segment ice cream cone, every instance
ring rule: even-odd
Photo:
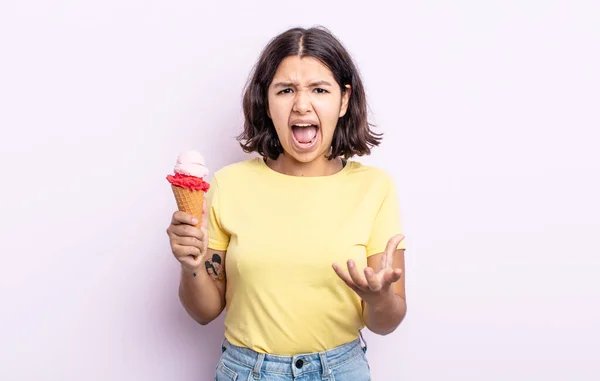
[[[194,227],[200,228],[202,222],[202,218],[203,204],[205,193],[201,190],[193,190],[184,188],[171,184],[171,187],[176,200],[177,205],[179,210],[190,214],[196,218],[199,222]]]

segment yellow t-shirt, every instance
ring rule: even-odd
[[[345,268],[347,259],[354,258],[360,270],[366,267],[367,257],[384,251],[389,238],[402,231],[396,189],[391,178],[382,170],[351,161],[340,171],[333,175],[317,177],[298,177],[281,174],[269,168],[261,158],[253,158],[223,168],[214,174],[208,194],[209,244],[210,249],[227,251],[225,263],[227,280],[226,299],[225,336],[232,344],[250,348],[258,352],[285,355],[327,350],[356,339],[364,324],[360,299],[335,273],[331,266],[334,261]],[[406,248],[404,241],[397,248]]]

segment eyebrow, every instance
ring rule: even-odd
[[[328,86],[332,87],[332,85],[330,82],[324,80],[313,82],[308,86],[310,87],[323,86]],[[294,83],[288,82],[279,82],[272,85],[275,87],[291,87],[296,86]]]

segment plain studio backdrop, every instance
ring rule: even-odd
[[[397,182],[407,243],[406,264],[408,315],[397,331],[384,337],[366,333],[374,380],[599,380],[600,302],[599,200],[600,192],[600,4],[596,1],[506,1],[332,2],[141,0],[78,1],[4,0],[0,6],[1,251],[0,380],[212,380],[223,334],[223,315],[208,326],[199,326],[186,314],[178,299],[179,266],[171,253],[165,231],[176,205],[165,176],[172,171],[178,152],[194,148],[204,153],[212,173],[223,166],[247,158],[234,140],[242,126],[241,101],[242,87],[263,46],[287,27],[324,25],[340,38],[358,63],[365,83],[373,122],[386,137],[370,157],[354,159],[386,169]]]

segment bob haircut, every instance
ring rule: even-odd
[[[283,151],[273,123],[268,114],[268,89],[279,65],[287,56],[313,57],[325,65],[332,73],[343,94],[347,90],[346,85],[350,85],[351,93],[346,114],[339,119],[333,135],[331,153],[326,157],[330,160],[340,156],[347,159],[355,155],[361,156],[371,154],[371,147],[380,145],[381,134],[374,133],[371,129],[372,125],[367,121],[367,105],[365,92],[359,73],[348,52],[330,31],[321,27],[307,29],[301,28],[292,28],[273,38],[263,50],[250,76],[245,88],[243,97],[244,129],[237,139],[245,152],[257,152],[264,157],[276,160]]]

